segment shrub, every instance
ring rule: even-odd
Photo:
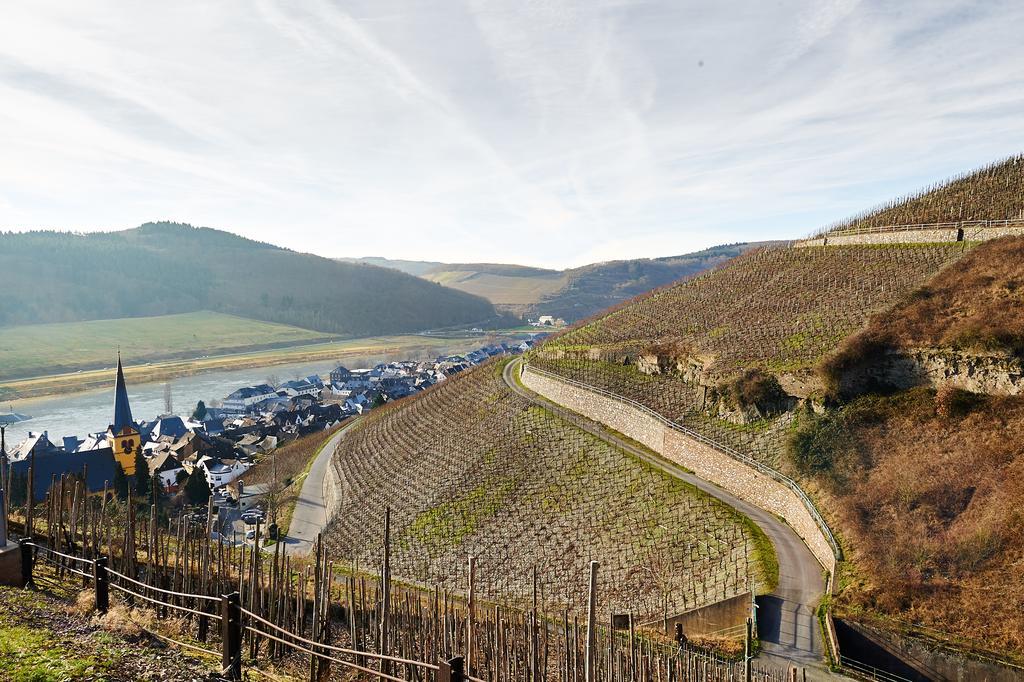
[[[742,408],[751,406],[755,407],[764,415],[779,411],[778,406],[789,398],[775,376],[757,368],[745,369],[739,376],[719,386],[727,403],[732,406]]]
[[[949,386],[944,386],[937,391],[935,399],[936,413],[944,419],[957,418],[962,418],[984,403],[986,396],[976,394],[966,390]]]
[[[786,452],[792,465],[802,476],[818,476],[835,486],[843,484],[854,470],[854,465],[861,459],[857,454],[856,441],[847,418],[842,412],[830,412],[823,415],[807,413],[800,415],[789,435],[786,444]]]
[[[850,374],[866,367],[876,360],[892,351],[893,347],[892,339],[883,333],[873,333],[866,331],[848,337],[835,352],[825,358],[818,367],[818,373],[824,384],[826,396],[834,401],[854,397],[844,385],[844,381]],[[885,387],[872,387],[879,390]]]

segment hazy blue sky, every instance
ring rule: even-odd
[[[1024,149],[1024,2],[892,1],[625,2],[516,0],[507,2],[273,0],[134,2],[5,2],[0,10],[0,228],[122,229],[160,218],[211,226],[322,255],[376,255],[444,260],[490,260],[561,266],[614,258],[667,255],[730,241],[797,236],[900,193]]]

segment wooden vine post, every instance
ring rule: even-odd
[[[391,582],[390,551],[390,521],[391,511],[389,507],[385,509],[383,557],[381,576],[381,596],[379,642],[379,650],[381,654],[388,654],[388,632]],[[385,661],[380,659],[380,672],[386,672],[388,667]]]
[[[468,674],[472,674],[474,669],[473,665],[475,614],[475,587],[476,557],[469,556],[469,570],[467,630],[466,649],[465,663]]]
[[[595,682],[594,667],[594,652],[596,636],[596,602],[598,561],[590,561],[590,567],[587,633],[586,637],[584,678],[585,682]]]

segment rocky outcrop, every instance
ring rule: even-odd
[[[1024,364],[1019,357],[1008,354],[982,354],[950,349],[923,348],[891,351],[880,358],[847,371],[839,380],[840,393],[847,396],[857,395],[870,390],[902,390],[917,386],[952,387],[988,395],[1024,395]]]
[[[671,374],[691,383],[700,384],[705,377],[706,361],[692,355],[676,356],[646,351],[637,356],[636,367],[640,372],[650,375]]]

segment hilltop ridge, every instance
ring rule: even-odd
[[[485,297],[500,309],[520,316],[536,318],[541,315],[551,315],[572,322],[586,318],[632,297],[718,266],[732,258],[768,244],[768,242],[720,245],[692,253],[666,257],[607,261],[561,270],[500,263],[443,263],[428,261],[391,260],[384,258],[345,259],[394,268],[469,293]]]
[[[300,253],[219,230],[161,221],[125,231],[82,234],[46,231],[0,234],[0,287],[20,305],[0,307],[0,326],[160,315],[209,310],[347,336],[366,336],[456,326],[500,323],[500,316],[487,300],[386,268],[371,265],[343,263],[310,254]]]
[[[895,198],[887,203],[840,221],[826,228],[821,233],[878,228],[892,226],[970,221],[992,221],[1024,219],[1024,154],[1020,154],[962,174],[903,197]]]

